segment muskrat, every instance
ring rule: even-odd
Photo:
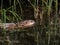
[[[27,28],[34,26],[35,22],[34,20],[23,20],[25,21],[21,21],[17,23],[0,23],[0,28],[3,28],[9,30],[17,28],[15,29],[19,29],[24,28],[22,29]]]

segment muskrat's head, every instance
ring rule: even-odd
[[[34,26],[35,22],[34,20],[24,20],[26,21],[22,21],[18,23],[17,22],[18,28],[26,28]]]

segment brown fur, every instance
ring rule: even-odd
[[[26,21],[22,21],[15,24],[16,23],[2,23],[4,24],[0,23],[0,28],[4,28],[9,30],[17,28],[17,29],[20,28],[18,29],[25,28],[26,28],[34,26],[35,22],[34,20],[24,20]]]

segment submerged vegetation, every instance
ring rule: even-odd
[[[5,29],[0,29],[0,45],[59,45],[60,43],[60,23],[59,25],[60,21],[59,18],[60,20],[60,12],[59,14],[60,11],[59,6],[60,8],[60,3],[58,1],[60,0],[0,0],[1,3],[0,8],[0,23],[14,23],[19,22],[25,20],[34,20],[35,21],[35,25],[32,27],[24,29],[16,29],[9,31],[5,31]]]

